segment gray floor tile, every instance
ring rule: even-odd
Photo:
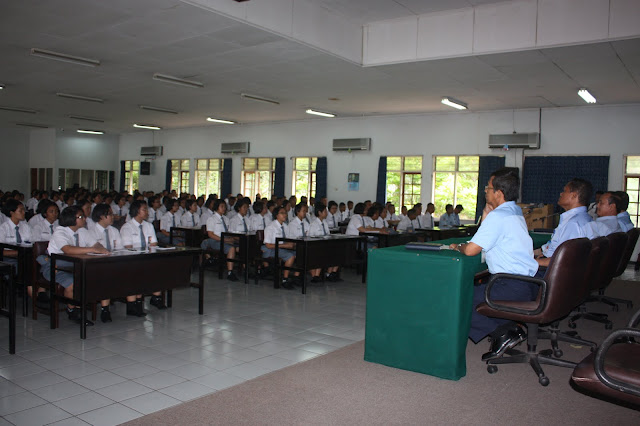
[[[185,379],[179,376],[162,371],[151,375],[145,376],[139,378],[134,380],[135,382],[147,387],[155,390],[167,387],[185,381]]]
[[[28,390],[32,390],[62,382],[67,381],[67,379],[50,371],[46,371],[38,373],[32,375],[19,377],[12,380],[16,384]]]
[[[47,401],[30,392],[24,392],[0,398],[0,416],[4,416],[35,407],[46,404]]]
[[[126,381],[126,379],[122,377],[111,372],[104,371],[95,374],[81,377],[73,380],[74,382],[92,390],[100,389],[101,388]]]
[[[47,424],[71,417],[71,414],[51,404],[46,404],[16,413],[8,415],[5,418],[9,421],[17,426],[25,425],[32,426],[46,425]]]
[[[92,426],[112,426],[127,422],[142,416],[143,414],[121,404],[113,404],[108,406],[79,415],[78,417]]]
[[[188,380],[191,380],[201,376],[215,372],[216,370],[197,363],[191,363],[167,371],[167,372],[178,376]]]
[[[118,402],[148,393],[154,390],[133,381],[125,381],[127,382],[118,383],[113,385],[98,389],[95,392],[100,394],[114,401]]]
[[[242,378],[228,373],[222,372],[217,372],[211,374],[194,379],[193,381],[212,388],[213,389],[219,390],[227,388],[243,382],[246,380]]]
[[[111,372],[128,379],[131,380],[144,376],[156,373],[161,370],[154,367],[149,366],[145,364],[137,363],[122,367],[111,370]]]
[[[181,401],[156,391],[151,393],[146,394],[123,401],[122,404],[134,410],[144,414],[148,414],[179,404]]]
[[[32,393],[50,402],[54,402],[84,393],[89,391],[88,389],[72,381],[67,381],[58,383],[33,390]]]
[[[95,392],[85,392],[85,393],[54,402],[53,404],[62,409],[74,415],[77,415],[109,405],[113,404],[113,401]]]
[[[76,379],[81,377],[98,373],[104,370],[87,362],[83,362],[79,364],[51,370],[55,373],[64,377],[68,379]]]
[[[181,401],[186,401],[200,397],[214,392],[212,388],[191,381],[187,381],[161,389],[160,392]]]

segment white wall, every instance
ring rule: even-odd
[[[449,154],[499,154],[503,151],[488,149],[488,133],[532,132],[538,131],[539,110],[521,110],[474,113],[462,112],[423,115],[321,119],[299,122],[256,125],[216,126],[156,132],[155,142],[150,131],[127,134],[120,136],[119,160],[139,159],[140,146],[164,145],[164,156],[154,160],[151,176],[141,178],[141,189],[159,190],[164,188],[165,176],[165,163],[167,159],[220,157],[220,143],[251,141],[250,156],[287,157],[285,189],[288,196],[291,190],[291,163],[289,156],[328,156],[328,197],[337,201],[375,199],[378,160],[381,155],[423,155],[423,203],[431,200],[432,155]],[[526,151],[525,155],[611,155],[609,175],[610,188],[622,188],[622,163],[624,154],[640,154],[640,105],[599,106],[547,109],[542,110],[542,137],[540,150]],[[372,150],[368,152],[332,152],[331,147],[333,138],[372,137]],[[236,154],[233,163],[233,192],[240,192],[241,156]],[[347,191],[347,176],[349,172],[360,173],[360,191],[356,193]],[[506,152],[507,165],[522,167],[522,153],[522,149]]]
[[[29,131],[24,129],[12,129],[6,128],[0,130],[0,152],[2,152],[2,164],[0,167],[0,188],[4,191],[12,190],[16,189],[25,194],[29,194],[28,178],[29,168]]]
[[[75,133],[58,132],[56,136],[55,147],[55,168],[76,168],[94,170],[106,170],[119,171],[118,155],[119,145],[119,136],[115,135],[82,135]]]

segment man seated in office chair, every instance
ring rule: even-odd
[[[445,207],[445,211],[447,211],[442,215],[441,216],[439,222],[439,227],[442,228],[448,228],[456,226],[455,223],[455,218],[453,205],[449,204],[448,203]]]
[[[478,255],[482,250],[485,254],[487,266],[491,274],[506,273],[533,277],[539,269],[533,255],[533,243],[528,231],[521,209],[515,202],[519,191],[519,177],[513,169],[503,168],[492,173],[490,180],[485,189],[487,203],[483,211],[483,223],[468,244],[451,244],[450,248],[468,256]],[[475,307],[484,301],[486,284],[474,287],[473,307],[469,337],[475,344],[488,335],[491,337],[490,351],[481,356],[483,361],[500,356],[507,350],[525,340],[526,334],[520,325],[504,319],[487,317],[476,312]],[[512,279],[502,279],[494,285],[490,297],[495,300],[532,301],[537,297],[538,286],[534,284]]]
[[[571,239],[586,237],[593,237],[585,232],[585,225],[593,220],[586,210],[593,190],[591,183],[583,179],[574,178],[565,185],[563,191],[559,196],[558,205],[566,211],[560,215],[560,220],[557,227],[554,231],[550,241],[534,251],[537,263],[543,268],[548,267],[551,258],[556,249],[564,242]]]
[[[622,203],[622,199],[618,196],[611,192],[605,192],[600,198],[596,207],[596,211],[598,216],[595,220],[584,225],[584,231],[590,239],[603,236],[606,236],[612,233],[621,232],[623,231],[618,222],[617,216],[621,211]]]
[[[621,210],[617,215],[617,219],[620,226],[623,232],[627,232],[635,227],[630,218],[630,216],[627,211],[629,204],[629,195],[624,191],[616,191],[614,194],[621,198],[622,204],[620,210]]]

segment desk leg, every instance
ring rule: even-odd
[[[220,245],[219,255],[220,257],[220,266],[218,270],[218,277],[221,281],[223,278],[223,269],[225,272],[227,267],[226,260],[226,256],[224,252],[224,233],[221,234]]]
[[[23,304],[22,311],[23,317],[28,316],[28,298],[27,283],[26,276],[27,276],[26,269],[26,261],[24,252],[20,251],[18,255],[18,266],[20,281],[22,285],[23,291]],[[32,294],[37,297],[37,295],[35,288]]]
[[[363,249],[364,247],[363,254],[363,267],[362,282],[363,284],[367,282],[368,257],[367,242],[366,238],[363,242]]]
[[[11,272],[9,275],[9,284],[8,288],[9,292],[9,296],[8,300],[9,306],[9,350],[10,354],[15,354],[16,340],[16,298],[15,283]]]
[[[50,307],[50,328],[55,330],[56,324],[55,317],[58,315],[57,308],[58,303],[57,294],[55,290],[56,283],[55,278],[55,268],[56,264],[54,256],[50,256],[50,283],[49,287]]]
[[[203,315],[204,293],[204,269],[200,267],[199,277],[198,298],[198,314]],[[202,256],[204,262],[204,254],[200,255]]]
[[[303,258],[302,273],[302,294],[306,294],[307,280],[307,274],[308,254],[307,245],[306,241],[303,245],[303,253],[302,260]]]
[[[248,284],[249,280],[249,265],[250,267],[249,260],[249,237],[247,236],[243,238],[241,238],[241,241],[244,241],[243,253],[244,261],[244,266],[245,284]]]
[[[81,304],[80,308],[81,310],[81,322],[80,335],[81,339],[86,339],[86,320],[87,322],[86,313],[86,274],[85,265],[83,262],[81,272],[80,300]]]
[[[280,288],[280,280],[281,282],[280,275],[281,271],[280,269],[279,250],[279,246],[277,238],[276,240],[275,249],[274,270],[274,288]]]
[[[167,290],[166,295],[166,297],[167,307],[170,308],[172,307],[172,290]]]

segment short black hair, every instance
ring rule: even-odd
[[[357,203],[354,208],[354,214],[363,214],[365,209],[365,204],[363,203]]]
[[[96,223],[100,221],[102,217],[106,217],[111,209],[110,206],[105,203],[102,203],[95,206],[91,215],[92,220]]]
[[[196,201],[192,199],[187,199],[185,205],[186,210],[189,211],[191,207]]]
[[[315,212],[316,214],[321,213],[325,210],[327,209],[327,208],[324,203],[320,202],[317,202],[314,207],[315,208]]]
[[[338,206],[338,204],[334,201],[329,201],[327,207],[329,210],[335,205],[337,208]]]
[[[222,199],[216,199],[216,200],[213,206],[213,211],[216,212],[217,212],[221,204],[225,204],[226,205],[225,201]]]
[[[502,191],[505,201],[515,201],[518,197],[520,185],[520,179],[518,175],[518,169],[509,167],[504,167],[495,171],[491,175],[493,178],[493,191]]]
[[[298,213],[302,210],[302,208],[307,206],[307,204],[303,202],[299,202],[301,203],[296,204],[294,212],[297,217]]]
[[[629,196],[627,192],[623,191],[617,191],[613,193],[620,198],[622,203],[621,202],[620,211],[625,211],[628,209],[629,203]]]
[[[587,206],[590,201],[592,196],[593,188],[592,184],[588,181],[584,179],[578,178],[573,178],[566,184],[569,188],[570,192],[576,192],[578,195],[578,199],[579,203],[583,206]]]
[[[83,212],[80,206],[76,205],[74,206],[70,206],[65,208],[61,213],[59,217],[59,225],[64,227],[68,227],[73,226],[76,224],[77,215]]]
[[[274,208],[272,215],[273,220],[276,221],[277,221],[277,217],[280,211],[281,210],[285,210],[285,211],[286,213],[286,209],[283,207],[285,206],[276,206],[278,207]]]
[[[134,218],[138,215],[139,211],[143,205],[146,205],[146,202],[142,200],[135,200],[130,206],[129,212],[130,218]]]
[[[261,213],[264,207],[264,203],[261,201],[256,201],[253,205],[253,209],[254,213],[259,214]]]
[[[622,210],[623,201],[619,195],[615,192],[609,192],[610,196],[609,195],[608,203],[609,205],[614,204],[615,204],[616,208],[616,213],[619,214]]]
[[[12,212],[15,212],[21,204],[19,201],[12,198],[7,200],[2,209],[2,212],[8,217],[10,217]]]

